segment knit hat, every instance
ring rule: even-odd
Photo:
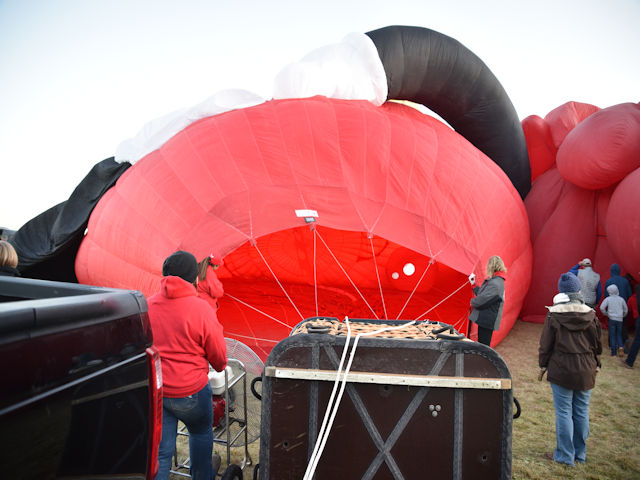
[[[167,257],[163,264],[162,272],[164,276],[177,276],[190,283],[194,282],[198,273],[198,266],[197,261],[194,255],[188,252],[179,250]]]
[[[561,293],[573,293],[581,291],[581,285],[579,280],[577,276],[572,273],[568,272],[561,275],[558,282],[558,291]]]

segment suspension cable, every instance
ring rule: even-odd
[[[450,294],[439,302],[423,313],[419,316],[415,318],[415,320],[419,320],[441,304],[459,291],[466,286],[469,282],[465,281],[463,284]]]
[[[304,317],[299,310],[275,274],[267,262],[265,258],[258,247],[256,242],[254,246],[261,257],[263,261],[286,296],[302,320],[304,320]]]
[[[374,261],[374,265],[376,273],[382,303],[384,314],[384,318],[388,318],[382,287],[381,281],[378,268],[377,263],[374,246],[373,245],[373,241],[372,237],[369,237],[372,252],[372,256]]]
[[[225,296],[230,298],[238,302],[259,313],[285,326],[290,329],[292,326],[270,315],[263,311],[262,311],[255,307],[235,297],[227,292],[225,292]]]
[[[372,313],[374,315],[375,319],[379,319],[379,317],[374,310],[369,304],[364,297],[358,288],[352,280],[349,275],[340,263],[336,256],[333,253],[324,240],[322,236],[318,231],[318,236],[340,268],[356,291],[361,298]]]
[[[317,273],[317,237],[316,230],[314,227],[313,232],[313,266],[314,284],[315,304],[316,312],[316,316],[319,316],[318,296]]]
[[[410,294],[402,308],[398,314],[395,320],[399,319],[403,312],[406,307],[412,298],[415,292],[420,284],[433,263],[432,259],[431,259],[424,271],[422,275],[416,284],[414,288]]]

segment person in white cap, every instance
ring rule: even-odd
[[[600,279],[600,275],[593,270],[591,261],[589,258],[585,258],[568,271],[577,276],[582,287],[581,291],[584,299],[584,303],[595,310],[595,308],[599,303],[602,296],[602,289]]]

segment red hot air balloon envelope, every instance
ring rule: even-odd
[[[535,259],[531,287],[524,304],[522,315],[524,320],[542,322],[545,315],[544,305],[549,304],[557,288],[557,278],[584,257],[592,259],[594,270],[600,273],[602,285],[609,276],[609,268],[612,263],[618,263],[624,271],[636,276],[640,269],[640,212],[637,207],[640,195],[640,104],[626,103],[602,109],[589,105],[570,102],[551,112],[545,119],[558,147],[552,166],[535,180],[525,203],[529,214],[534,255]],[[537,149],[541,157],[530,148],[532,165],[540,165],[547,162],[548,149]],[[539,145],[543,128],[525,129],[529,143],[529,135],[533,133],[533,142]]]
[[[447,322],[466,332],[470,290],[466,275],[475,270],[480,278],[487,258],[498,252],[510,267],[504,325],[512,326],[526,291],[531,258],[527,217],[522,201],[502,170],[457,133],[438,121],[404,105],[389,103],[377,108],[369,102],[315,97],[307,99],[277,100],[203,119],[186,128],[125,172],[94,210],[77,258],[76,271],[81,283],[135,287],[149,295],[158,289],[162,260],[179,247],[203,258],[214,247],[225,253],[224,264],[217,272],[226,289],[218,310],[226,335],[240,339],[265,355],[276,340],[283,338],[303,318],[318,315],[358,318],[421,318]],[[318,212],[312,224],[295,214],[298,209]],[[412,264],[416,271],[409,277],[402,271],[406,264]]]
[[[66,258],[75,257],[75,274],[81,283],[139,289],[148,296],[158,291],[163,259],[177,249],[189,250],[202,259],[214,250],[224,255],[224,265],[217,272],[225,287],[218,314],[227,335],[251,345],[262,357],[302,319],[313,316],[438,320],[466,332],[471,289],[466,278],[473,271],[480,280],[488,257],[498,253],[508,265],[506,305],[500,330],[493,336],[495,346],[514,324],[529,284],[531,253],[527,215],[522,200],[531,185],[524,135],[508,97],[487,66],[457,41],[431,30],[412,27],[389,27],[365,34],[353,34],[328,51],[345,55],[328,58],[319,50],[281,75],[277,98],[266,102],[245,91],[220,92],[201,104],[150,122],[139,135],[119,146],[115,161],[104,161],[109,175],[92,175],[87,180],[97,201],[82,209],[59,208],[48,215],[45,227],[38,220],[30,226],[39,231],[52,224],[49,241],[27,247],[34,253],[32,269],[42,268],[43,277],[60,252],[50,245],[64,245]],[[387,97],[424,103],[457,130],[402,104],[385,102]],[[70,225],[61,232],[55,225]],[[81,242],[76,256],[72,247]]]

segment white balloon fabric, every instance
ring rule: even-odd
[[[388,89],[385,71],[374,43],[368,36],[362,33],[350,33],[339,43],[321,47],[309,53],[298,62],[288,65],[279,72],[274,81],[274,99],[297,98],[304,98],[320,95],[330,98],[354,100],[368,100],[378,107],[387,100]]]
[[[120,143],[116,150],[115,159],[117,163],[128,162],[133,164],[151,152],[159,148],[174,135],[192,123],[200,119],[237,109],[245,108],[263,103],[265,99],[249,91],[240,89],[227,89],[216,93],[200,103],[190,107],[180,109],[153,120],[144,125],[137,135]]]

